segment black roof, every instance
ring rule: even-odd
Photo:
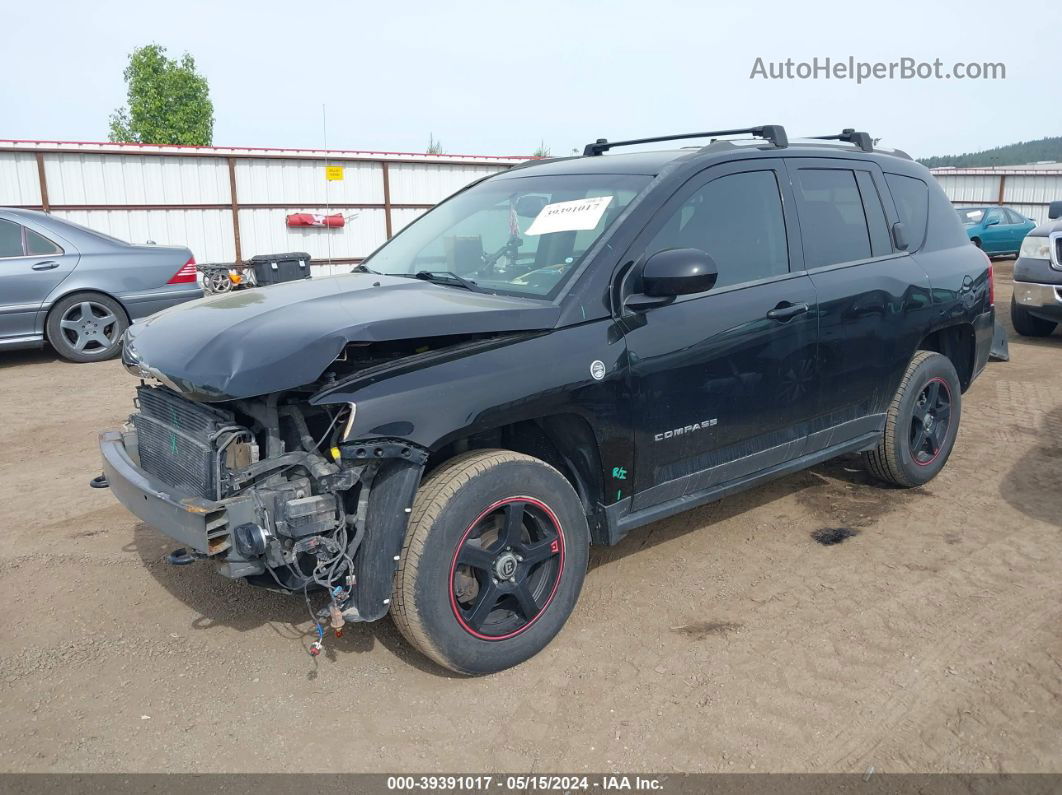
[[[908,155],[902,151],[877,149],[872,152],[866,152],[852,145],[802,140],[791,141],[787,147],[781,148],[760,141],[744,140],[740,141],[720,140],[706,146],[664,150],[632,152],[528,161],[494,176],[493,179],[528,176],[530,171],[536,175],[563,174],[640,174],[656,176],[668,165],[685,160],[731,156],[735,154],[751,155],[755,153],[788,157],[797,156],[828,157],[847,156],[880,158],[885,157],[895,158],[899,161],[896,165],[913,163]]]
[[[529,161],[493,178],[504,178],[504,173],[515,177],[526,176],[528,170],[533,170],[536,175],[590,173],[658,175],[666,166],[677,162],[719,155],[740,153],[744,156],[753,151],[766,151],[784,156],[792,156],[883,155],[913,163],[909,155],[899,150],[876,149],[869,133],[846,128],[837,134],[824,135],[791,142],[783,126],[774,124],[756,127],[670,135],[610,142],[603,137],[585,146],[583,156]],[[710,144],[667,150],[630,152],[622,154],[603,154],[617,148],[686,139],[701,139],[710,138]],[[753,139],[733,139],[733,135],[752,135]]]

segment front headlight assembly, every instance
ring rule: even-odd
[[[1051,260],[1051,241],[1049,237],[1035,236],[1026,236],[1021,246],[1019,257],[1023,258],[1047,260]]]

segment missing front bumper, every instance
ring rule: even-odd
[[[110,430],[102,433],[99,438],[104,474],[114,495],[131,513],[177,542],[209,557],[218,557],[232,548],[231,529],[243,523],[255,521],[256,511],[252,500],[248,495],[217,501],[212,501],[178,492],[171,487],[156,480],[139,466],[137,432],[133,430]],[[246,576],[235,570],[222,570],[229,576]]]

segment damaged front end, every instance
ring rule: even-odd
[[[372,620],[385,615],[410,509],[433,440],[410,441],[403,398],[388,401],[396,416],[364,422],[366,429],[353,429],[359,388],[379,388],[381,381],[540,333],[554,324],[558,309],[542,301],[461,291],[415,279],[356,273],[201,299],[130,326],[123,340],[123,365],[141,379],[135,412],[124,428],[101,434],[104,474],[114,494],[132,513],[190,550],[190,556],[214,560],[223,575],[290,592],[326,587],[334,599],[343,593],[346,620]],[[428,399],[433,385],[426,384],[419,400]]]
[[[191,550],[194,556],[214,561],[225,576],[289,592],[324,587],[342,603],[345,620],[375,620],[387,612],[395,560],[401,550],[408,514],[428,453],[403,441],[377,438],[345,453],[340,447],[356,411],[354,404],[310,406],[305,392],[275,393],[264,397],[209,404],[189,400],[168,386],[143,383],[137,388],[137,409],[123,429],[101,434],[104,474],[115,496],[134,514]]]

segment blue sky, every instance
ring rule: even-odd
[[[950,4],[895,0],[889,3],[743,2],[473,2],[432,3],[146,2],[58,2],[9,5],[3,12],[0,138],[105,140],[109,113],[124,102],[123,67],[132,48],[154,41],[166,46],[172,56],[188,50],[209,80],[216,116],[214,143],[220,145],[319,147],[324,141],[321,106],[327,106],[329,148],[423,151],[432,133],[450,153],[529,154],[542,140],[558,155],[597,137],[625,137],[780,122],[794,135],[825,134],[853,125],[917,156],[967,151],[1062,133],[1062,103],[1057,102],[1057,48],[1050,38],[1062,22],[1062,5],[1044,0]],[[815,57],[869,61],[922,60],[1005,63],[1007,78],[999,81],[885,80],[863,83],[835,80],[751,80],[755,59],[804,61]]]

